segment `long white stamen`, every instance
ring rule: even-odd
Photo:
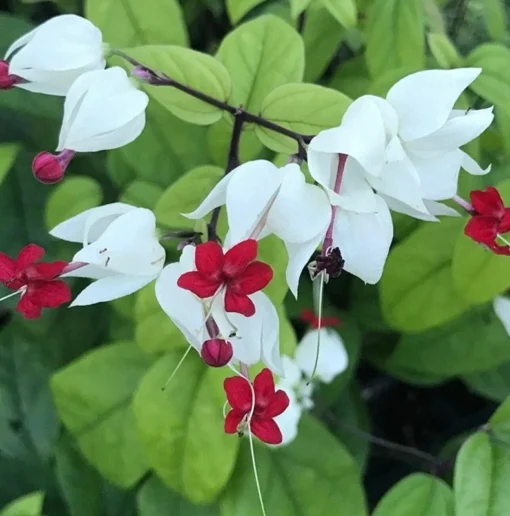
[[[26,287],[22,287],[22,288],[14,292],[7,295],[2,298],[0,298],[0,302],[15,296],[19,294],[23,294],[26,289]]]
[[[502,235],[498,233],[497,235],[497,239],[498,238],[507,245],[509,245],[510,247],[510,242],[505,239]]]
[[[174,370],[161,389],[163,392],[167,387],[168,385],[175,375],[183,363],[193,346],[189,345],[186,351],[179,362]]]
[[[314,281],[313,288],[314,308],[318,316],[318,326],[317,328],[318,332],[316,353],[314,365],[311,375],[307,384],[308,385],[310,384],[314,377],[317,369],[320,351],[321,331],[322,319],[323,297],[324,286],[326,274],[326,271],[321,271],[317,277]]]

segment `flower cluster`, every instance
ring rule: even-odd
[[[177,247],[182,251],[179,261],[168,265],[153,211],[118,202],[90,209],[58,225],[49,232],[53,237],[83,245],[70,262],[38,263],[44,251],[35,245],[27,246],[15,260],[0,254],[0,281],[21,296],[17,309],[28,318],[39,317],[42,307],[56,307],[71,300],[69,288],[59,277],[80,277],[95,280],[72,301],[71,306],[95,304],[126,296],[155,281],[157,302],[208,366],[239,368],[244,374],[225,380],[225,389],[231,409],[225,421],[226,433],[249,431],[270,445],[290,441],[295,435],[301,412],[311,407],[312,380],[329,383],[347,367],[348,358],[340,338],[331,327],[337,321],[304,314],[311,327],[298,347],[294,359],[280,355],[278,311],[263,291],[273,278],[272,266],[258,259],[260,241],[271,234],[283,241],[287,251],[286,283],[296,298],[303,270],[307,267],[321,285],[345,271],[372,285],[380,280],[393,238],[392,211],[427,221],[459,214],[442,201],[453,199],[472,215],[464,233],[498,254],[510,254],[510,245],[500,236],[510,230],[509,212],[495,188],[471,193],[472,206],[457,197],[457,184],[461,168],[474,176],[489,173],[460,148],[486,131],[493,119],[493,108],[461,110],[455,107],[460,97],[481,72],[477,67],[452,70],[426,70],[409,75],[395,84],[384,98],[366,94],[352,102],[338,126],[322,131],[307,141],[306,155],[312,184],[294,158],[281,168],[262,158],[237,165],[237,159],[230,160],[225,175],[187,218],[198,221],[213,211],[216,222],[219,208],[225,206],[229,229],[222,243],[217,237],[215,223],[211,222],[208,241],[202,242],[200,233]],[[149,96],[136,88],[123,67],[105,68],[109,50],[99,30],[90,22],[74,14],[55,17],[14,42],[0,63],[0,89],[20,88],[42,94],[65,96],[63,119],[55,154],[43,151],[33,159],[33,175],[45,184],[61,181],[75,154],[114,149],[132,142],[143,132]],[[132,67],[131,76],[150,85],[176,87],[176,81],[149,69],[117,50]],[[247,368],[262,361],[266,367],[251,384],[246,375]],[[276,390],[272,374],[283,376]],[[197,98],[207,102],[207,96],[196,91]],[[190,87],[180,89],[193,96]],[[225,104],[231,113],[237,109]]]

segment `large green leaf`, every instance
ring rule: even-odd
[[[380,284],[381,307],[384,316],[389,325],[401,331],[412,332],[420,331],[437,326],[455,318],[468,308],[468,304],[455,289],[452,275],[451,262],[457,235],[462,231],[463,219],[444,219],[438,224],[425,223],[390,252]]]
[[[234,468],[239,442],[238,437],[224,434],[222,409],[225,399],[223,380],[230,370],[207,368],[194,352],[186,359],[164,390],[162,388],[182,358],[183,352],[175,352],[161,358],[145,375],[134,398],[134,411],[139,432],[151,466],[162,480],[170,487],[195,503],[208,503],[213,501],[226,484]]]
[[[130,56],[147,66],[165,74],[174,80],[189,88],[196,90],[221,102],[225,102],[229,99],[231,91],[231,84],[229,74],[223,65],[212,56],[189,49],[175,46],[163,45],[146,45],[125,50]],[[185,121],[200,125],[209,125],[220,119],[222,115],[222,110],[191,95],[171,86],[150,86],[144,86],[147,93],[173,114]]]
[[[283,302],[288,289],[288,286],[285,277],[285,272],[288,259],[285,245],[276,236],[272,235],[259,242],[258,247],[258,260],[262,261],[269,264],[273,270],[274,277],[264,291],[276,306]]]
[[[328,516],[334,514],[365,516],[367,511],[358,467],[339,441],[334,438],[322,425],[309,416],[304,416],[301,420],[297,439],[289,445],[273,451],[264,445],[257,446],[255,450],[257,466],[266,513],[281,516]],[[259,516],[261,511],[253,476],[253,469],[249,448],[246,444],[242,449],[234,474],[220,502],[222,516]]]
[[[409,67],[419,69],[424,68],[425,48],[423,0],[375,0],[368,12],[368,18],[366,30],[366,57],[367,65],[373,77],[377,77],[391,69],[402,67]]]
[[[14,144],[0,144],[0,184],[1,184],[9,170],[10,170],[14,163],[17,155],[19,151],[19,146]]]
[[[42,509],[44,498],[44,493],[39,491],[24,496],[12,502],[0,512],[0,516],[42,516]]]
[[[299,83],[283,85],[273,90],[264,100],[261,107],[261,116],[269,120],[300,134],[314,135],[325,129],[339,125],[345,112],[351,101],[347,96],[335,90],[312,84]],[[298,149],[297,141],[260,126],[256,126],[256,133],[262,142],[271,149],[277,152],[295,153]]]
[[[453,497],[450,487],[442,480],[425,474],[417,473],[405,478],[392,487],[392,488],[382,499],[374,511],[373,516],[409,516],[413,515],[428,516],[453,516]]]
[[[491,434],[495,436],[503,441],[508,443],[510,439],[510,397],[507,397],[505,400],[498,408],[489,420],[489,426]]]
[[[325,7],[338,22],[345,27],[348,28],[354,27],[357,23],[357,8],[355,0],[322,0],[322,3]]]
[[[187,45],[188,37],[181,10],[178,0],[147,0],[142,3],[137,0],[86,0],[86,16],[96,25],[100,28],[103,34],[104,41],[117,48],[122,47],[147,44],[160,44]]]
[[[291,14],[292,18],[297,18],[301,13],[307,9],[310,4],[312,0],[290,0]]]
[[[427,40],[430,51],[440,67],[445,69],[456,68],[462,66],[462,62],[463,60],[452,42],[444,32],[438,32],[436,33],[429,33],[427,36]]]
[[[143,375],[152,362],[152,357],[143,353],[138,346],[130,342],[118,342],[93,351],[54,374],[51,385],[58,412],[64,424],[76,439],[81,450],[90,462],[110,481],[123,487],[129,487],[138,481],[148,468],[147,460],[139,442],[131,404],[133,393]]]
[[[466,375],[463,379],[471,390],[482,396],[486,397],[492,400],[500,402],[504,401],[510,394],[510,362],[505,362],[494,369]]]
[[[226,0],[226,6],[229,17],[233,24],[237,24],[243,17],[255,7],[260,4],[261,4],[266,0]]]
[[[483,1],[485,25],[492,39],[504,43],[508,41],[509,35],[507,27],[508,25],[508,20],[503,0],[485,0]]]
[[[466,66],[477,67],[482,68],[482,73],[470,87],[479,95],[493,104],[504,107],[510,102],[510,69],[507,65],[510,58],[510,49],[502,45],[494,43],[486,43],[475,48],[468,56],[466,60]]]
[[[128,185],[119,198],[119,201],[136,206],[151,209],[153,209],[163,192],[163,188],[150,182],[135,180]]]
[[[282,84],[301,81],[304,73],[304,45],[301,37],[292,27],[277,17],[270,15],[265,15],[243,24],[227,35],[220,45],[217,55],[218,59],[225,65],[232,78],[232,94],[230,98],[230,103],[235,106],[243,106],[248,112],[257,113],[260,109],[264,98],[274,89]]]

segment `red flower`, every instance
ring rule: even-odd
[[[15,308],[27,318],[36,319],[41,315],[42,308],[54,308],[71,300],[71,292],[68,285],[62,280],[55,279],[69,263],[62,261],[58,261],[50,263],[35,263],[44,256],[45,250],[34,244],[30,244],[22,249],[15,260],[0,252],[0,282],[12,290],[21,291],[21,298]]]
[[[236,245],[224,254],[221,246],[215,242],[207,242],[196,246],[195,263],[197,271],[188,272],[181,275],[177,283],[179,287],[190,291],[202,299],[214,296],[220,288],[225,287],[225,311],[230,312],[236,312],[248,317],[255,314],[255,305],[248,296],[263,289],[272,279],[273,273],[270,266],[260,261],[254,261],[257,255],[258,245],[255,240],[246,240]]]
[[[501,254],[510,255],[510,246],[506,245],[505,246],[499,245],[496,241],[497,236],[510,231],[510,208],[505,208],[499,192],[493,187],[487,187],[485,191],[478,190],[472,191],[470,195],[474,213],[465,228],[464,233],[477,242],[484,244],[497,254]]]
[[[333,327],[340,326],[341,322],[337,317],[331,316],[320,318],[313,312],[308,309],[303,309],[300,317],[302,321],[307,323],[315,329],[327,327]]]
[[[275,391],[275,385],[271,372],[266,367],[255,378],[253,385],[255,396],[255,406],[251,421],[247,421],[252,409],[252,392],[248,380],[238,376],[225,379],[224,387],[231,409],[226,416],[224,428],[226,433],[232,434],[242,430],[242,424],[248,422],[252,433],[262,441],[271,444],[278,444],[282,442],[282,434],[274,419],[285,411],[289,404],[289,399],[286,393],[282,390]]]

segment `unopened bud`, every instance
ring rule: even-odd
[[[40,152],[34,159],[32,165],[32,170],[35,177],[41,182],[45,184],[54,184],[62,180],[66,170],[70,162],[74,156],[75,152],[70,150],[65,150],[56,156],[48,152]]]
[[[201,356],[206,364],[212,367],[222,367],[229,363],[233,355],[233,348],[231,343],[222,339],[215,338],[205,341],[201,350]]]
[[[132,76],[137,78],[142,81],[145,82],[149,83],[153,77],[152,73],[147,69],[144,67],[140,65],[133,67],[131,74]]]
[[[0,60],[0,90],[7,90],[12,88],[22,80],[21,78],[15,75],[9,74],[9,62],[2,60]]]

